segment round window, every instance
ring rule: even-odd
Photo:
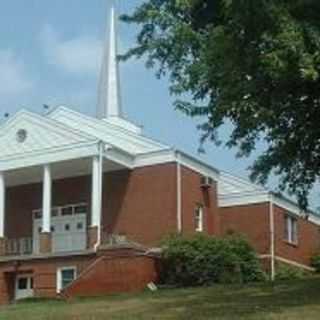
[[[25,129],[21,129],[17,131],[16,138],[19,143],[23,143],[26,140],[27,136],[27,131]]]

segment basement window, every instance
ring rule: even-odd
[[[59,268],[57,271],[57,290],[58,294],[60,292],[69,285],[76,279],[76,267],[62,267],[64,268]]]
[[[298,244],[298,219],[290,215],[286,215],[285,218],[285,239],[288,243],[296,245]]]
[[[203,232],[204,227],[203,226],[203,207],[202,205],[198,205],[195,210],[195,231],[198,232]]]

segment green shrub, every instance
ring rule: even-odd
[[[320,273],[320,254],[318,254],[314,256],[311,259],[311,264],[314,269],[315,267],[316,272],[319,273]]]
[[[263,273],[257,256],[254,250],[244,238],[236,235],[228,236],[221,238],[217,238],[201,235],[197,235],[191,238],[187,238],[178,236],[171,237],[164,243],[163,250],[163,266],[162,279],[164,283],[173,285],[184,286],[211,285],[215,283],[242,283],[256,281],[266,279]]]
[[[279,263],[276,267],[276,277],[275,277],[277,281],[286,281],[302,279],[307,277],[310,276],[310,272],[298,267],[288,265],[283,263]]]

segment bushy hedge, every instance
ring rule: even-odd
[[[257,256],[254,250],[244,238],[240,236],[232,235],[221,238],[216,238],[202,235],[198,235],[191,238],[186,238],[178,236],[171,237],[164,242],[163,249],[163,266],[162,279],[164,283],[179,286],[188,286],[211,285],[217,283],[243,283],[264,280],[265,276],[262,270]]]
[[[311,276],[310,272],[298,267],[292,266],[282,263],[278,263],[276,267],[276,277],[275,277],[277,281],[287,281],[303,279]]]
[[[316,272],[319,273],[320,273],[320,254],[318,254],[314,256],[311,259],[311,264],[314,269],[315,267]]]

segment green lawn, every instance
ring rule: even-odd
[[[175,320],[180,319],[196,320],[207,319],[214,319],[261,320],[268,319],[313,320],[320,319],[320,278],[290,282],[279,283],[273,287],[269,284],[245,286],[219,286],[207,288],[168,290],[159,291],[153,294],[148,292],[134,295],[120,295],[101,298],[76,300],[67,303],[55,301],[39,302],[26,302],[2,308],[0,312],[0,319],[11,320],[16,319],[29,320],[47,319],[52,320],[71,319],[90,320],[99,319],[126,320],[134,319],[138,320],[165,319]]]

